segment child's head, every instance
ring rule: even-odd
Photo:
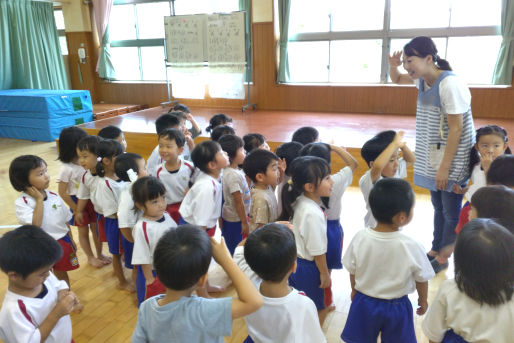
[[[189,107],[187,105],[179,103],[178,103],[173,107],[173,111],[182,112],[186,114],[187,114],[191,113]]]
[[[128,182],[134,181],[134,178],[140,178],[148,175],[148,173],[145,165],[145,161],[140,155],[133,153],[124,153],[116,157],[114,163],[114,170],[116,175],[122,180]]]
[[[206,132],[210,132],[215,128],[218,126],[222,125],[226,125],[231,126],[233,121],[230,117],[225,114],[221,113],[220,113],[211,117],[209,121],[209,126],[206,128]]]
[[[496,158],[491,164],[488,172],[486,176],[488,186],[489,185],[504,185],[511,188],[514,188],[514,155],[507,154],[503,154]]]
[[[185,112],[181,111],[174,110],[174,111],[168,113],[170,114],[177,117],[179,120],[179,125],[177,128],[181,130],[184,134],[187,130],[187,126],[186,125],[187,121],[187,117]]]
[[[470,166],[470,173],[472,172],[475,165],[480,162],[481,157],[489,156],[493,160],[503,154],[511,154],[511,150],[508,146],[508,138],[506,130],[496,125],[487,125],[476,130],[476,142],[471,150],[469,168]]]
[[[110,170],[114,171],[114,158],[123,153],[123,148],[121,144],[117,141],[110,139],[105,139],[100,141],[97,147],[96,151],[97,159],[97,163],[95,167],[97,174],[101,177],[105,176],[106,171]]]
[[[191,153],[191,158],[195,166],[203,172],[208,174],[215,173],[228,166],[229,162],[225,152],[221,148],[219,144],[214,141],[210,140],[208,141],[204,141],[197,145],[195,147]]]
[[[174,230],[170,230],[161,237],[154,251],[154,259],[153,264],[159,279],[166,288],[177,291],[187,290],[189,289],[193,290],[198,283],[205,283],[206,279],[206,275],[212,258],[212,248],[210,240],[206,232],[196,225],[181,225]]]
[[[161,217],[166,209],[166,202],[164,198],[166,190],[161,181],[155,177],[151,176],[145,176],[134,182],[132,186],[132,197],[134,202],[135,208],[142,210],[146,216],[153,217]]]
[[[156,130],[157,134],[158,134],[165,129],[170,128],[179,128],[181,123],[180,124],[180,119],[175,115],[169,113],[165,113],[158,117],[156,121],[155,122]]]
[[[414,58],[426,59],[429,65],[435,64],[438,69],[445,70],[452,70],[448,61],[439,57],[437,49],[432,39],[428,37],[424,36],[419,36],[414,38],[408,43],[404,46],[403,50],[404,58],[404,66],[408,71],[410,66],[416,62],[410,61]]]
[[[127,145],[124,134],[121,129],[115,126],[111,125],[110,125],[103,128],[98,132],[98,136],[104,139],[112,139],[117,141],[122,145],[123,149],[123,151],[125,151],[127,147]]]
[[[243,169],[245,173],[254,183],[268,185],[273,187],[277,185],[279,180],[278,159],[277,155],[276,155],[270,151],[262,149],[256,149],[248,154],[244,160],[243,165]]]
[[[52,267],[61,257],[62,249],[58,242],[54,239],[42,229],[36,226],[30,225],[24,225],[3,235],[0,239],[0,269],[7,274],[9,281],[9,285],[13,285],[19,289],[34,289],[42,284],[48,276]]]
[[[291,178],[289,186],[284,187],[282,191],[281,197],[283,212],[281,216],[281,220],[289,220],[293,215],[292,205],[299,195],[306,193],[310,194],[321,199],[326,207],[328,207],[328,198],[330,195],[333,182],[330,176],[330,168],[327,162],[322,158],[311,156],[303,156],[295,159],[291,165]]]
[[[175,163],[183,152],[185,143],[185,137],[183,133],[179,129],[173,128],[165,129],[159,133],[159,153],[162,159],[167,162],[171,162]]]
[[[262,134],[256,133],[250,133],[243,136],[244,146],[245,149],[248,153],[256,149],[259,149],[270,150],[269,146],[266,141],[265,138]]]
[[[300,156],[300,152],[303,146],[300,142],[288,142],[281,145],[277,148],[275,152],[277,156],[281,159],[285,159],[286,163],[286,167],[285,174],[290,176],[290,166],[292,162],[296,157]]]
[[[216,141],[217,142],[223,135],[232,134],[230,135],[235,135],[235,131],[234,130],[231,126],[225,125],[219,125],[213,129],[210,135],[212,141]]]
[[[72,163],[78,159],[77,150],[77,144],[82,138],[87,136],[86,132],[78,127],[72,126],[62,130],[59,136],[59,145],[58,143],[59,150],[59,154],[58,158],[61,162],[66,163]]]
[[[374,162],[378,157],[393,141],[396,135],[396,132],[392,130],[384,131],[379,133],[364,144],[361,150],[361,156],[366,162],[370,168],[373,167]],[[387,177],[393,177],[395,174],[398,167],[398,161],[399,155],[397,151],[390,157],[389,161],[382,171],[382,176]]]
[[[244,144],[242,139],[235,135],[223,135],[218,142],[223,150],[228,154],[230,164],[234,164],[238,166],[242,164],[246,156],[246,152],[244,148]]]
[[[79,158],[79,164],[86,170],[95,168],[97,163],[97,156],[96,151],[99,144],[102,138],[95,136],[86,136],[79,140],[77,144],[77,154]]]
[[[494,219],[514,234],[514,190],[502,185],[493,185],[491,186],[481,187],[474,193],[471,199],[471,210],[469,214],[469,220],[477,218],[489,218]]]
[[[317,142],[319,139],[319,133],[317,129],[313,127],[307,126],[298,129],[294,132],[292,137],[292,141],[298,142],[304,145],[306,145],[310,143]]]
[[[378,223],[393,224],[399,227],[408,224],[412,218],[415,199],[414,193],[409,183],[403,179],[393,178],[385,178],[378,181],[373,187],[369,195],[369,204],[373,215]]]
[[[497,306],[508,301],[512,298],[514,281],[514,235],[492,219],[474,219],[463,227],[456,241],[454,254],[455,270],[455,280],[460,291],[465,293],[470,298],[481,304],[487,304],[491,306]]]
[[[47,163],[41,158],[34,155],[23,155],[14,159],[11,163],[9,169],[9,175],[10,181],[14,189],[20,192],[26,191],[27,188],[34,187],[39,190],[44,190],[49,186],[50,178],[47,169]]]
[[[295,240],[293,232],[286,225],[275,223],[270,223],[258,229],[250,234],[247,239],[244,248],[244,253],[245,259],[252,270],[261,278],[265,281],[276,283],[281,282],[293,272],[296,265],[297,252]]]
[[[306,145],[302,148],[300,152],[300,156],[314,156],[319,157],[323,159],[330,165],[331,161],[331,150],[330,145],[320,142],[316,142],[314,143],[310,143]]]

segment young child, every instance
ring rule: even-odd
[[[0,338],[5,342],[45,342],[49,343],[66,342],[72,342],[72,327],[69,313],[74,312],[80,312],[83,307],[74,293],[69,290],[69,286],[63,281],[59,281],[51,272],[52,266],[60,259],[63,252],[60,245],[49,235],[40,228],[32,225],[24,225],[3,235],[0,239],[0,269],[7,275],[8,285],[0,312]]]
[[[371,190],[376,182],[382,178],[391,178],[389,177],[404,178],[407,176],[407,168],[415,162],[415,156],[402,140],[403,136],[403,131],[396,132],[391,130],[381,132],[365,143],[361,150],[362,157],[366,162],[370,168],[359,180],[359,186],[366,203],[367,211],[364,220],[365,227],[374,228],[377,223],[371,211],[368,199]],[[402,151],[402,158],[400,158],[398,150]]]
[[[330,176],[330,169],[328,163],[319,157],[303,156],[294,160],[291,166],[291,173],[292,177],[287,188],[284,188],[282,195],[282,203],[283,211],[281,217],[282,221],[292,219],[293,230],[295,237],[298,257],[297,261],[298,265],[296,273],[292,274],[289,279],[291,286],[302,291],[313,300],[317,308],[319,321],[322,326],[327,313],[335,308],[331,304],[331,297],[326,298],[325,293],[330,291],[331,281],[326,259],[327,245],[327,224],[326,217],[320,205],[323,197],[327,200],[331,193],[333,182]]]
[[[357,233],[350,244],[343,258],[343,265],[349,271],[352,290],[352,301],[347,321],[341,336],[345,342],[376,342],[379,332],[383,342],[416,342],[413,319],[413,309],[407,295],[416,289],[418,294],[418,315],[423,315],[427,309],[428,282],[435,274],[422,245],[400,232],[400,228],[408,224],[412,219],[415,200],[414,192],[407,181],[395,178],[385,178],[376,182],[369,195],[369,201],[372,212],[378,223],[375,228],[365,228]]]
[[[220,125],[215,128],[214,128],[210,134],[211,140],[216,142],[220,139],[219,138],[226,134],[235,135],[235,131],[234,130],[231,126],[225,125]]]
[[[187,129],[186,121],[187,123],[187,117],[185,113],[181,111],[173,111],[168,113],[175,116],[179,119],[179,126],[177,127],[183,134],[185,138],[184,150],[181,155],[182,158],[186,160],[191,160],[190,155],[195,145],[192,134],[192,132]]]
[[[209,121],[209,125],[206,129],[206,132],[210,133],[212,130],[218,126],[223,125],[232,126],[233,121],[232,118],[223,113],[219,113],[211,117]]]
[[[67,272],[79,268],[79,263],[76,254],[76,246],[72,237],[68,222],[73,216],[63,201],[56,193],[46,190],[50,182],[50,177],[47,170],[47,165],[45,161],[39,157],[34,155],[23,155],[16,158],[10,163],[9,174],[10,181],[14,189],[22,193],[15,201],[15,210],[18,221],[21,225],[32,225],[40,227],[59,243],[63,252],[62,256],[53,267],[54,273],[58,279],[65,281],[70,286],[68,274]]]
[[[222,206],[222,233],[230,253],[233,254],[236,246],[249,232],[248,216],[250,208],[250,190],[244,173],[239,166],[242,165],[246,155],[243,145],[243,141],[240,137],[233,135],[225,135],[220,138],[219,143],[223,151],[227,152],[230,165],[223,169],[222,184],[224,202]]]
[[[133,234],[134,238],[134,246],[132,258],[132,264],[137,267],[137,289],[138,307],[145,299],[164,292],[165,288],[155,276],[155,272],[153,266],[153,259],[155,247],[160,237],[172,228],[176,228],[176,224],[166,211],[166,202],[164,197],[166,190],[163,184],[157,179],[151,176],[147,176],[139,179],[134,183],[132,188],[133,200],[137,208],[143,213],[141,217],[134,226]]]
[[[243,163],[243,169],[245,173],[255,185],[251,190],[250,220],[249,227],[250,232],[254,231],[259,227],[272,222],[276,221],[279,215],[278,210],[277,198],[275,197],[274,190],[278,183],[280,178],[278,162],[279,160],[275,154],[269,151],[261,149],[257,149],[247,155]]]
[[[514,317],[513,283],[514,279],[514,235],[491,219],[475,219],[467,224],[457,238],[454,254],[455,268],[455,279],[446,280],[442,283],[436,296],[422,324],[423,332],[432,343],[439,342],[482,342],[507,343],[512,342],[512,321]]]
[[[177,116],[167,113],[158,117],[155,123],[157,135],[165,129],[172,128],[180,129],[180,120]],[[152,152],[150,156],[147,161],[147,168],[149,175],[155,176],[158,167],[162,164],[162,160],[159,153],[159,145],[157,145]]]
[[[77,194],[80,183],[85,170],[79,163],[79,159],[77,153],[77,144],[83,137],[87,137],[87,133],[83,130],[77,127],[70,127],[62,130],[59,137],[59,154],[58,158],[62,164],[57,178],[58,188],[58,194],[68,206],[73,213],[77,213]],[[75,217],[70,221],[70,225],[74,225],[78,227],[79,237],[79,244],[87,257],[88,263],[94,267],[99,268],[105,266],[109,261],[100,260],[102,248],[96,232],[96,215],[92,203],[88,200],[85,210],[82,215],[83,222],[79,223],[75,221]],[[95,257],[91,248],[89,236],[89,231],[91,231],[96,251],[99,252],[99,258]]]
[[[301,143],[302,145],[306,145],[310,143],[318,142],[319,140],[319,134],[318,130],[313,127],[307,126],[298,129],[293,133],[292,140],[293,141]]]
[[[100,137],[104,139],[112,139],[117,141],[121,144],[123,148],[123,152],[125,152],[127,148],[127,143],[125,139],[124,132],[123,134],[122,130],[115,126],[111,125],[109,125],[99,130],[98,135]]]
[[[166,210],[177,224],[180,217],[179,208],[184,197],[196,175],[193,163],[180,159],[179,156],[183,153],[185,142],[185,137],[180,130],[171,128],[163,130],[159,135],[159,152],[163,162],[157,169],[155,176],[163,183],[166,189],[165,199],[167,206]]]
[[[493,185],[480,188],[473,194],[470,205],[471,209],[469,213],[469,221],[470,221],[476,218],[489,218],[493,219],[506,228],[514,234],[514,190],[502,185]]]
[[[486,180],[488,185],[504,185],[510,188],[514,188],[514,155],[507,155],[505,154],[498,157],[492,162],[487,175]]]
[[[191,138],[194,139],[200,135],[201,131],[188,106],[184,104],[178,103],[173,107],[173,111],[176,112],[178,116],[185,121],[189,121],[192,127],[187,130],[191,133]],[[178,113],[182,113],[182,115],[179,115]]]
[[[243,136],[244,145],[244,149],[249,153],[256,149],[262,149],[270,151],[270,148],[266,141],[265,137],[261,134],[257,133],[249,133]]]
[[[223,241],[217,243],[214,239],[210,239],[201,228],[191,225],[183,225],[174,230],[170,230],[161,237],[154,252],[154,264],[158,278],[166,288],[166,294],[153,297],[142,303],[138,315],[138,321],[132,337],[132,343],[155,342],[166,342],[170,341],[204,343],[224,342],[223,336],[231,336],[232,328],[232,320],[249,314],[260,308],[263,303],[262,298],[257,290],[233,261]],[[237,293],[237,297],[231,298],[206,299],[191,295],[196,288],[205,284],[207,279],[207,273],[212,256],[221,265],[232,281]]]
[[[278,157],[284,163],[286,167],[282,179],[275,189],[275,194],[278,200],[278,213],[281,214],[282,213],[281,194],[283,188],[291,178],[290,173],[290,169],[289,167],[294,159],[299,156],[301,150],[303,146],[300,142],[288,142],[281,145],[276,149],[275,153]]]
[[[307,297],[301,292],[289,286],[288,281],[289,276],[296,271],[297,264],[296,260],[297,254],[295,239],[293,232],[285,225],[277,223],[270,223],[256,230],[249,236],[244,245],[238,248],[238,254],[244,254],[244,258],[234,257],[241,269],[246,270],[246,262],[251,269],[262,281],[258,286],[265,304],[257,311],[245,317],[249,335],[245,342],[268,342],[295,343],[327,342],[318,320],[316,308],[312,300]]]

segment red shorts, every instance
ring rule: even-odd
[[[207,230],[206,231],[209,237],[214,237],[216,230],[216,226],[215,226],[211,228],[207,228]]]
[[[471,210],[471,205],[468,201],[461,210],[460,214],[459,215],[459,221],[457,226],[455,230],[457,234],[459,234],[464,226],[469,222],[469,213]]]
[[[105,220],[103,216],[101,215],[97,215],[97,235],[100,242],[107,242],[107,240],[105,232]]]
[[[53,268],[58,271],[67,271],[74,270],[79,268],[79,262],[76,253],[76,248],[71,242],[71,240],[68,235],[66,235],[57,241],[62,249],[62,256],[60,260],[56,262]]]
[[[171,217],[175,222],[178,225],[180,217],[179,209],[181,204],[181,202],[177,202],[179,203],[175,203],[167,205],[166,211],[168,212]]]
[[[156,276],[154,280],[154,282],[149,285],[146,285],[146,289],[145,300],[156,295],[163,294],[167,291],[166,290],[165,286],[161,283],[157,276]]]
[[[86,226],[90,224],[95,224],[96,222],[96,213],[93,205],[92,203],[89,199],[83,212],[83,223],[79,224],[75,223],[74,216],[70,221],[70,225],[75,226]],[[72,200],[77,204],[77,200],[76,196],[71,196]]]

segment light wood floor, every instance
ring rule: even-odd
[[[74,341],[78,343],[87,342],[129,342],[137,320],[137,311],[135,295],[117,289],[110,265],[99,270],[88,266],[83,252],[79,250],[80,268],[69,273],[72,287],[86,307],[82,313],[72,315]],[[11,188],[8,176],[8,168],[12,159],[21,154],[34,154],[43,158],[48,164],[48,169],[52,179],[50,189],[56,191],[57,187],[55,181],[60,165],[57,159],[55,143],[44,143],[0,138],[0,203],[0,208],[4,210],[0,216],[0,226],[17,225],[14,210],[14,201],[19,194]],[[332,272],[334,300],[337,308],[328,317],[323,328],[329,343],[343,342],[339,337],[345,323],[350,304],[350,286],[346,270]],[[343,197],[342,223],[345,233],[345,246],[347,246],[354,234],[362,228],[365,209],[364,201],[358,189],[350,188]],[[432,209],[428,196],[418,195],[413,221],[404,229],[404,233],[417,239],[428,249],[432,238]],[[452,260],[449,269],[438,274],[429,284],[429,303],[433,298],[441,282],[454,274]],[[226,342],[237,343],[243,342],[247,334],[243,319],[234,321],[232,337],[226,338]],[[418,342],[428,342],[421,332],[420,325],[423,318],[414,315]],[[0,300],[4,296],[7,283],[5,275],[0,272]],[[415,309],[417,296],[413,293],[410,297]],[[233,295],[234,291],[230,288],[223,296]],[[8,230],[0,228],[0,235]],[[108,251],[106,245],[103,251]],[[77,235],[75,228],[73,234]],[[386,263],[383,268],[388,268]]]

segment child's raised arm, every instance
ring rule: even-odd
[[[412,165],[413,165],[416,159],[414,154],[406,144],[407,143],[402,142],[402,143],[400,146],[400,148],[402,152],[403,159],[405,160],[407,168],[408,167]]]
[[[48,337],[58,322],[63,316],[68,315],[79,307],[81,306],[79,301],[77,297],[74,293],[68,291],[61,296],[60,295],[57,303],[53,309],[44,320],[39,327],[41,342],[45,342]]]
[[[240,318],[256,311],[263,305],[263,299],[259,292],[248,278],[233,261],[222,237],[219,243],[213,238],[211,238],[212,250],[213,256],[216,262],[221,265],[232,281],[237,293],[238,297],[233,298],[232,307],[232,319]]]
[[[330,145],[330,149],[335,152],[338,156],[340,156],[342,160],[346,163],[346,165],[350,167],[353,173],[357,168],[358,166],[358,163],[356,159],[350,154],[349,154],[345,148],[333,145]]]
[[[32,221],[32,225],[36,226],[41,227],[42,224],[44,211],[43,212],[44,206],[44,202],[43,204],[44,199],[43,195],[39,190],[32,186],[27,188],[25,192],[30,196],[34,198],[36,202],[36,205],[33,212]]]
[[[387,164],[392,155],[399,149],[402,143],[402,140],[404,133],[403,131],[398,131],[395,136],[393,140],[382,152],[375,160],[372,167],[370,172],[372,181],[374,183],[378,180],[384,168]]]

